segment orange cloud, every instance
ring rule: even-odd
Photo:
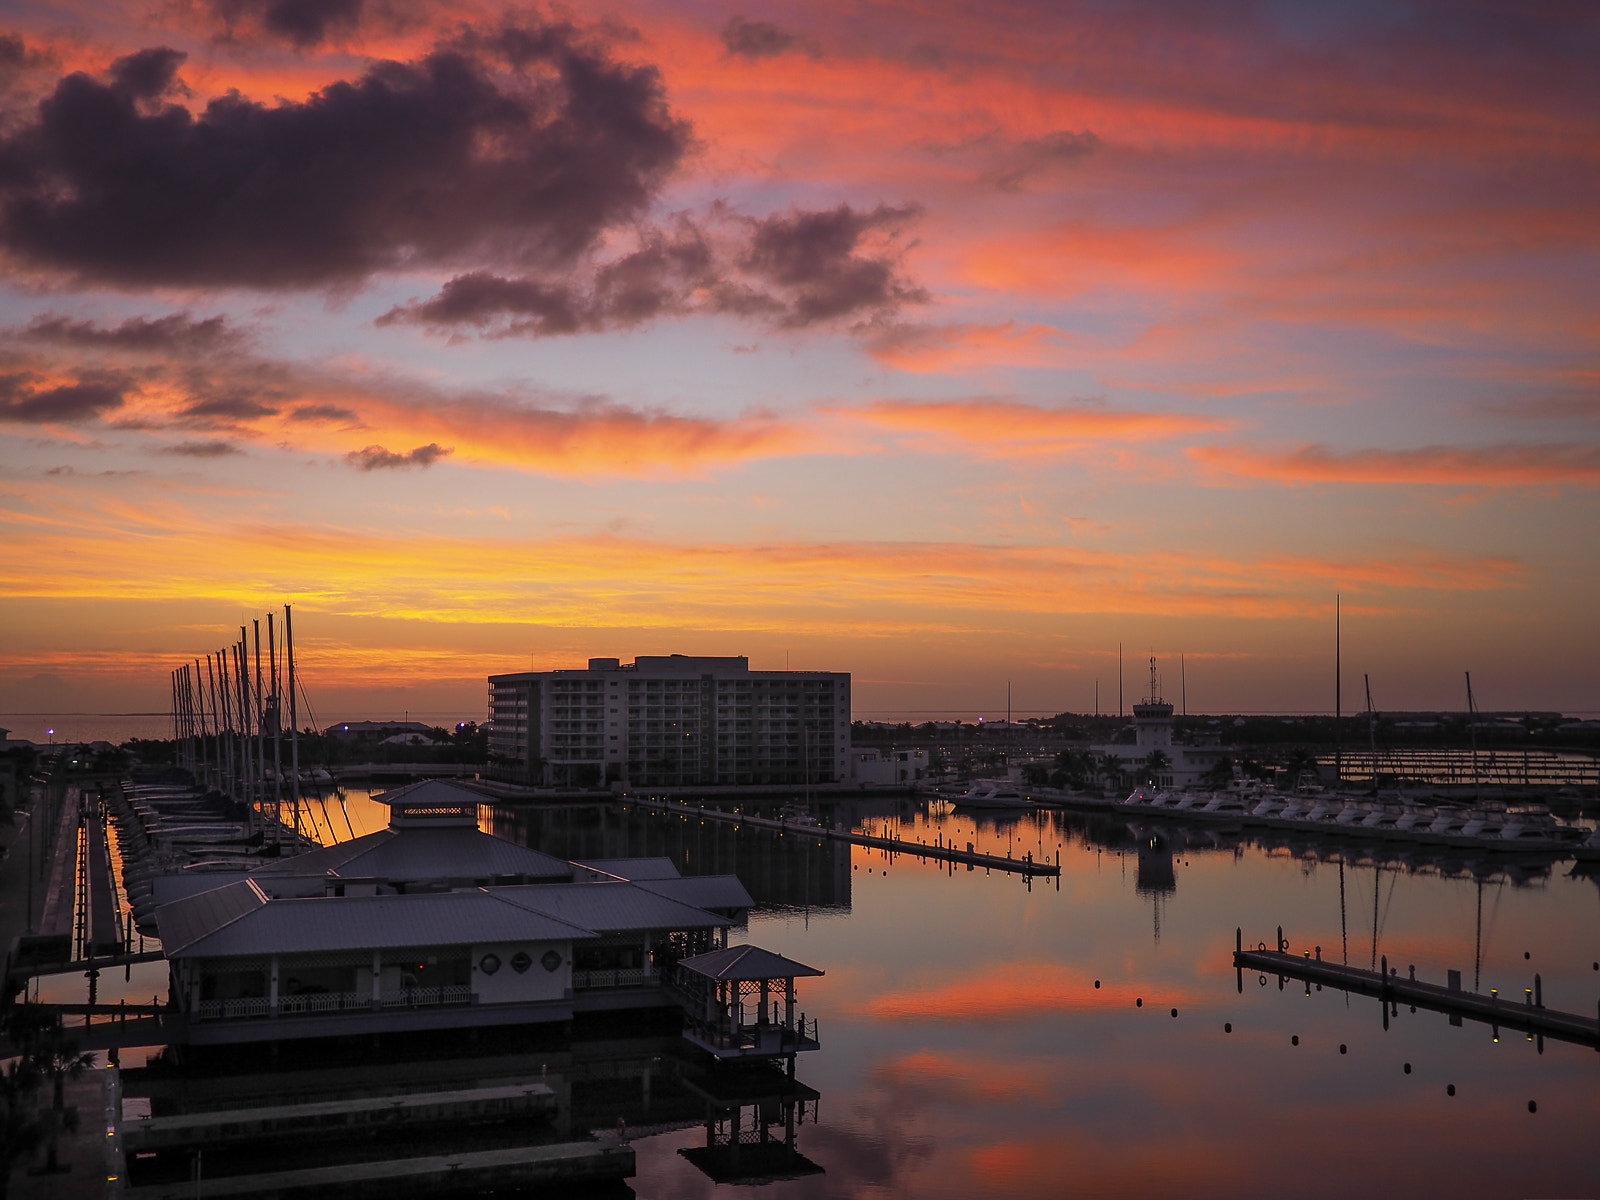
[[[952,402],[880,401],[863,406],[830,410],[894,432],[931,442],[944,451],[963,450],[998,456],[1046,457],[1107,442],[1140,442],[1225,430],[1233,423],[1221,419],[1191,414],[1130,411],[1086,403],[1067,407],[1048,407],[995,399]]]
[[[1433,446],[1402,450],[1364,449],[1340,453],[1316,444],[1278,452],[1235,446],[1189,447],[1188,456],[1216,473],[1288,484],[1333,483],[1405,484],[1492,487],[1534,487],[1571,484],[1600,485],[1600,447],[1580,445],[1500,445],[1481,447]]]
[[[940,325],[897,325],[874,335],[863,346],[869,355],[884,366],[915,373],[928,374],[996,366],[1058,367],[1067,364],[1069,338],[1058,330],[1043,324],[1021,325],[1012,320],[997,324],[955,323]]]

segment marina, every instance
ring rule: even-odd
[[[523,1192],[552,1184],[582,1195],[706,1195],[715,1186],[877,1188],[897,1197],[988,1194],[995,1154],[1058,1165],[1064,1121],[1088,1129],[1067,1139],[1074,1159],[1117,1179],[1130,1116],[1169,1122],[1196,1097],[1123,1079],[1165,1077],[1174,1061],[1236,1094],[1263,1064],[1310,1094],[1347,1086],[1317,1060],[1279,1061],[1270,1046],[1332,1045],[1359,1075],[1401,1059],[1402,1075],[1472,1097],[1467,1124],[1504,1121],[1489,1097],[1530,1090],[1552,1184],[1583,1174],[1566,1141],[1593,1106],[1593,1079],[1564,1056],[1600,1047],[1600,943],[1594,942],[1592,832],[1530,803],[1424,804],[1236,778],[1218,789],[1144,786],[1121,799],[1035,788],[998,775],[952,789],[766,785],[701,794],[539,790],[435,768],[362,786],[301,759],[287,714],[297,688],[287,615],[271,622],[261,678],[252,681],[242,647],[174,674],[178,768],[127,775],[48,769],[31,788],[24,842],[31,927],[11,941],[6,986],[97,1058],[80,1103],[107,1096],[107,1168],[125,1195],[342,1196]],[[1247,947],[1241,930],[1267,912],[1289,911],[1311,946]],[[1464,896],[1474,899],[1471,984],[1417,948],[1460,944]],[[1233,1118],[1272,1130],[1275,1112],[1244,1099],[1207,1141],[1239,1146]],[[1487,1026],[1490,1047],[1525,1039],[1533,1060],[1486,1063],[1463,1024]],[[1151,1159],[1164,1187],[1194,1182],[1182,1141]],[[1152,700],[1138,710],[1145,738],[1165,738],[1171,707]],[[1376,998],[1382,1019],[1326,1006],[1334,997]],[[1430,1101],[1382,1119],[1419,1132]],[[1274,1130],[1305,1154],[1322,1144],[1301,1126]],[[1510,980],[1527,978],[1524,1003],[1500,999]],[[1215,964],[1234,917],[1231,972]],[[871,1114],[911,1113],[918,1133]],[[1197,1194],[1229,1194],[1221,1173]],[[1017,1087],[1043,1124],[1018,1114]]]

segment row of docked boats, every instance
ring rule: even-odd
[[[245,805],[221,793],[185,785],[125,782],[109,806],[121,849],[124,885],[137,927],[152,932],[157,877],[245,870],[260,865],[261,860],[316,847],[316,842],[252,813]]]
[[[945,796],[954,807],[973,809],[999,809],[1008,810],[1029,809],[1037,807],[1037,802],[1008,781],[976,781],[966,791]]]
[[[1135,789],[1117,807],[1125,814],[1253,824],[1278,829],[1485,850],[1551,852],[1600,861],[1600,832],[1561,822],[1543,808],[1469,808],[1323,793],[1282,793],[1268,787],[1236,786],[1216,792]]]

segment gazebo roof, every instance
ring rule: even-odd
[[[714,981],[751,981],[823,976],[823,971],[756,946],[745,944],[679,960],[678,967]]]

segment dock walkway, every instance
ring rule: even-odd
[[[635,1154],[631,1145],[621,1144],[613,1135],[586,1142],[504,1148],[281,1171],[242,1176],[207,1177],[202,1183],[205,1197],[271,1197],[277,1200],[324,1200],[332,1196],[387,1198],[396,1195],[478,1196],[502,1190],[515,1195],[527,1188],[607,1183],[635,1175]],[[124,1188],[122,1195],[131,1199],[171,1200],[201,1193],[200,1182],[154,1184]]]
[[[789,834],[818,837],[882,850],[886,852],[1034,876],[1052,876],[1060,874],[1059,859],[1054,862],[989,854],[973,851],[970,842],[965,850],[949,844],[904,840],[744,814],[710,807],[692,806],[671,801],[633,798],[626,803],[652,810]]]
[[[1525,993],[1525,1003],[1519,1004],[1499,997],[1460,990],[1457,973],[1451,972],[1451,986],[1416,981],[1413,973],[1405,977],[1387,973],[1386,957],[1383,971],[1375,972],[1277,950],[1243,948],[1241,936],[1234,955],[1236,969],[1299,980],[1379,998],[1387,1004],[1403,1004],[1449,1014],[1454,1024],[1465,1018],[1526,1033],[1600,1049],[1600,1005],[1594,1017],[1546,1009],[1532,991]]]

